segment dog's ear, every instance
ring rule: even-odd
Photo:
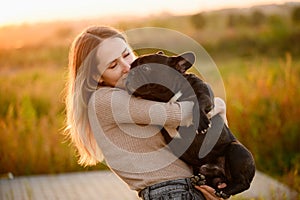
[[[191,68],[195,62],[195,54],[192,52],[186,52],[181,54],[177,56],[176,57],[177,64],[176,66],[177,70],[181,72],[182,73],[186,72],[189,68]]]
[[[159,51],[155,53],[159,55],[164,55],[164,52],[163,51]]]

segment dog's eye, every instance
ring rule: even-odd
[[[144,72],[150,72],[151,71],[151,67],[149,65],[145,64],[144,63],[141,67]]]

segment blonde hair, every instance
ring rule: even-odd
[[[88,118],[87,107],[90,96],[97,88],[97,84],[100,76],[100,72],[97,69],[98,62],[95,56],[96,47],[104,40],[111,37],[121,37],[125,42],[125,38],[121,35],[119,31],[111,27],[99,26],[94,26],[88,28],[76,37],[71,46],[69,54],[68,74],[69,72],[68,81],[66,87],[67,91],[66,100],[65,98],[67,116],[65,132],[77,149],[79,156],[78,164],[86,166],[89,165],[94,165],[103,160],[103,156],[101,150],[97,144],[91,129]],[[98,72],[98,78],[94,75]],[[97,72],[94,71],[96,68]]]

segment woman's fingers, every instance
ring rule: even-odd
[[[199,186],[195,186],[196,189],[200,190],[206,199],[207,200],[223,200],[222,198],[218,197],[214,194],[215,192],[216,191],[212,188],[206,185],[203,185]]]

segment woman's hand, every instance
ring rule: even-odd
[[[221,198],[215,195],[215,189],[209,186],[205,185],[200,185],[202,186],[195,186],[195,188],[201,191],[204,196],[206,200],[223,200],[223,198]],[[220,187],[218,188],[226,187],[226,183],[224,186],[223,185]]]

